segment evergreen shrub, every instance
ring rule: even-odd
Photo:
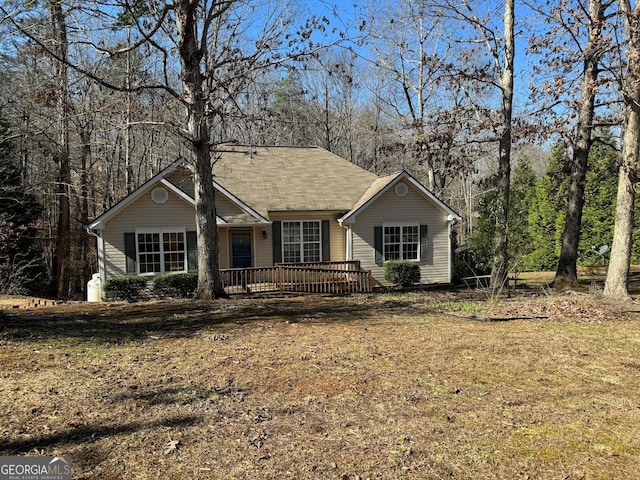
[[[197,286],[198,278],[196,274],[191,274],[185,273],[183,274],[167,274],[154,277],[153,282],[153,292],[155,297],[165,298],[169,297],[174,298],[191,298],[194,296]]]
[[[108,299],[113,300],[123,300],[131,303],[142,300],[143,292],[147,285],[147,277],[129,275],[129,276],[116,277],[108,280],[105,284],[105,292]]]
[[[399,287],[407,287],[420,282],[420,271],[418,262],[406,261],[398,261],[389,261],[384,264],[384,276],[385,280]]]

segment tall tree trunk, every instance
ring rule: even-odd
[[[88,171],[92,153],[91,146],[91,124],[84,124],[79,129],[79,133],[82,145],[81,150],[81,166],[80,193],[78,204],[78,210],[81,222],[83,227],[89,224],[89,176]],[[91,249],[92,239],[82,228],[79,233],[79,239],[76,251],[77,265],[80,266],[81,275],[77,271],[76,276],[80,283],[78,291],[84,292],[88,281],[90,280],[94,267],[91,263],[90,259],[94,258],[94,255],[88,255]]]
[[[322,85],[323,89],[323,99],[324,103],[323,108],[323,126],[325,139],[326,149],[331,152],[335,152],[332,143],[332,129],[331,112],[328,81],[325,77]]]
[[[206,300],[226,296],[221,280],[219,268],[219,241],[216,221],[215,192],[213,183],[211,153],[205,110],[206,100],[204,93],[204,79],[200,69],[204,53],[198,44],[197,29],[198,1],[178,0],[175,4],[175,16],[178,33],[178,46],[181,60],[182,80],[184,92],[183,102],[187,112],[187,132],[194,169],[198,263],[198,285],[195,297]]]
[[[590,17],[587,44],[583,54],[583,76],[581,88],[581,96],[576,137],[574,144],[565,221],[562,237],[562,246],[558,265],[553,284],[555,288],[572,287],[577,286],[577,262],[585,189],[586,176],[588,165],[588,158],[591,145],[595,100],[599,71],[598,67],[603,51],[600,45],[602,38],[602,30],[605,8],[601,0],[589,0]]]
[[[620,300],[629,300],[628,285],[628,279],[632,238],[632,230],[634,218],[634,185],[637,180],[637,154],[632,157],[624,153],[627,149],[623,147],[623,155],[620,166],[614,232],[609,264],[605,284],[604,293],[605,297]],[[638,123],[636,112],[634,123]],[[625,133],[623,142],[627,142]]]
[[[497,185],[498,200],[497,204],[495,238],[493,263],[490,280],[490,285],[493,290],[503,287],[508,271],[508,213],[510,189],[510,173],[512,130],[513,93],[515,48],[514,29],[515,18],[514,13],[514,0],[506,0],[504,7],[504,64],[502,68],[500,83],[502,94],[500,135],[499,140],[498,178]]]
[[[125,83],[127,90],[125,94],[125,120],[124,145],[125,169],[125,182],[128,195],[130,193],[135,189],[133,178],[133,168],[131,164],[131,123],[132,119],[131,116],[132,102],[131,98],[132,94],[129,90],[131,87],[131,52],[127,51],[126,56],[126,62]],[[127,41],[129,45],[131,42],[131,28],[127,26]]]
[[[604,290],[604,295],[612,299],[623,300],[629,299],[628,284],[634,214],[635,184],[637,180],[637,169],[638,155],[640,151],[640,4],[636,3],[632,10],[629,0],[620,0],[620,8],[624,16],[627,38],[627,69],[622,88],[625,102],[625,124],[622,138],[623,142],[620,163],[614,233],[609,265]]]
[[[55,75],[57,82],[57,105],[58,141],[56,159],[59,167],[57,180],[56,191],[58,198],[58,222],[57,226],[55,250],[52,263],[52,285],[58,298],[66,297],[69,292],[69,271],[71,232],[70,213],[71,175],[70,162],[69,137],[69,108],[68,73],[66,64],[62,61],[54,60],[55,70]],[[61,1],[52,1],[49,6],[52,32],[53,38],[56,43],[54,48],[59,58],[63,60],[68,59],[68,42],[66,24],[66,15],[63,11]]]

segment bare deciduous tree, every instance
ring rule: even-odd
[[[572,146],[572,157],[561,251],[554,282],[555,287],[574,287],[577,283],[577,265],[588,158],[592,142],[592,132],[596,124],[596,95],[602,92],[606,79],[601,78],[602,67],[601,62],[604,56],[611,48],[610,27],[607,23],[607,11],[616,0],[590,0],[587,5],[580,1],[564,0],[555,4],[542,7],[536,2],[528,2],[529,6],[543,18],[546,26],[545,34],[529,36],[529,54],[542,56],[541,63],[533,68],[540,80],[531,84],[532,97],[539,102],[534,106],[539,117],[553,124],[547,130],[549,135],[558,131],[567,136]],[[559,104],[570,107],[559,109],[553,109]],[[578,71],[578,75],[571,75],[572,71]]]
[[[328,22],[326,18],[311,17],[300,25],[293,25],[294,13],[287,4],[259,3],[242,0],[178,0],[169,4],[138,2],[131,3],[125,0],[108,6],[97,4],[84,11],[81,4],[74,7],[84,14],[87,26],[94,22],[112,27],[111,36],[98,38],[89,28],[76,32],[85,36],[75,39],[74,48],[93,58],[93,64],[102,65],[114,59],[127,58],[131,52],[144,48],[148,74],[135,79],[115,77],[58,50],[65,42],[49,43],[32,30],[12,12],[0,9],[19,31],[31,39],[58,64],[73,70],[76,75],[90,78],[102,87],[113,91],[128,92],[163,91],[173,99],[165,112],[165,126],[171,127],[184,141],[183,153],[194,169],[199,277],[197,295],[201,298],[212,298],[224,295],[218,267],[218,245],[212,167],[221,145],[230,140],[225,133],[234,130],[233,123],[242,117],[242,94],[261,72],[319,49],[313,34],[317,30],[323,30]],[[129,148],[125,139],[125,179],[131,176],[131,164],[127,161]],[[177,104],[184,112],[183,118],[172,116],[171,111]]]
[[[499,146],[498,181],[497,185],[499,198],[496,220],[496,231],[495,250],[491,275],[491,287],[496,288],[503,285],[508,272],[508,211],[510,188],[510,179],[512,135],[513,93],[514,77],[515,39],[514,25],[515,21],[514,0],[505,0],[503,16],[504,22],[504,40],[503,61],[499,62],[499,55],[494,55],[497,63],[502,65],[499,67],[500,75],[501,105],[499,112],[500,117],[499,138]]]
[[[496,87],[498,92],[498,106],[492,112],[494,136],[488,138],[498,143],[498,166],[495,187],[497,191],[497,201],[495,205],[495,228],[494,251],[490,285],[494,289],[501,288],[506,279],[509,265],[508,244],[508,220],[511,168],[511,153],[513,137],[513,116],[515,37],[515,9],[514,0],[505,0],[501,14],[502,26],[493,28],[489,19],[491,12],[486,13],[483,17],[477,14],[475,8],[481,5],[464,0],[460,2],[446,2],[449,14],[471,26],[478,36],[468,40],[483,46],[489,63],[474,70],[471,66],[465,66],[461,73],[474,78],[478,81]]]
[[[586,47],[582,50],[582,79],[575,139],[573,143],[573,154],[565,222],[562,237],[562,246],[558,266],[553,284],[557,287],[566,285],[573,286],[577,285],[577,263],[582,214],[585,198],[585,185],[589,153],[592,141],[591,137],[594,126],[595,100],[598,89],[599,63],[608,46],[603,37],[603,28],[605,21],[605,11],[613,1],[589,0],[589,11],[585,21],[588,32]]]
[[[55,146],[54,158],[58,168],[58,173],[56,181],[56,194],[58,201],[58,216],[52,267],[52,288],[60,299],[69,295],[70,287],[69,263],[71,258],[71,211],[70,206],[72,185],[70,159],[70,112],[68,64],[69,57],[68,52],[69,45],[67,33],[67,13],[64,8],[62,0],[51,0],[47,5],[49,16],[49,41],[55,51],[55,57],[53,63],[55,85],[52,94],[55,98],[56,110],[57,140]]]
[[[620,79],[624,103],[624,124],[622,138],[622,149],[620,162],[614,233],[608,271],[604,291],[606,297],[622,300],[629,298],[628,284],[634,215],[634,206],[638,156],[640,152],[640,2],[632,6],[630,0],[619,0],[620,11],[623,16],[626,33],[626,69]]]

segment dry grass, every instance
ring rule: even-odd
[[[640,316],[626,307],[605,304],[585,295],[518,298],[489,304],[465,293],[384,295],[339,298],[239,299],[203,304],[191,302],[153,303],[137,305],[74,305],[0,314],[0,455],[63,454],[72,456],[75,478],[350,479],[525,478],[548,479],[637,479],[640,463]],[[470,319],[512,319],[499,322],[477,322]]]

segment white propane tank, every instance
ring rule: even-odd
[[[87,284],[87,302],[101,302],[101,288],[100,273],[94,273],[91,280]]]

